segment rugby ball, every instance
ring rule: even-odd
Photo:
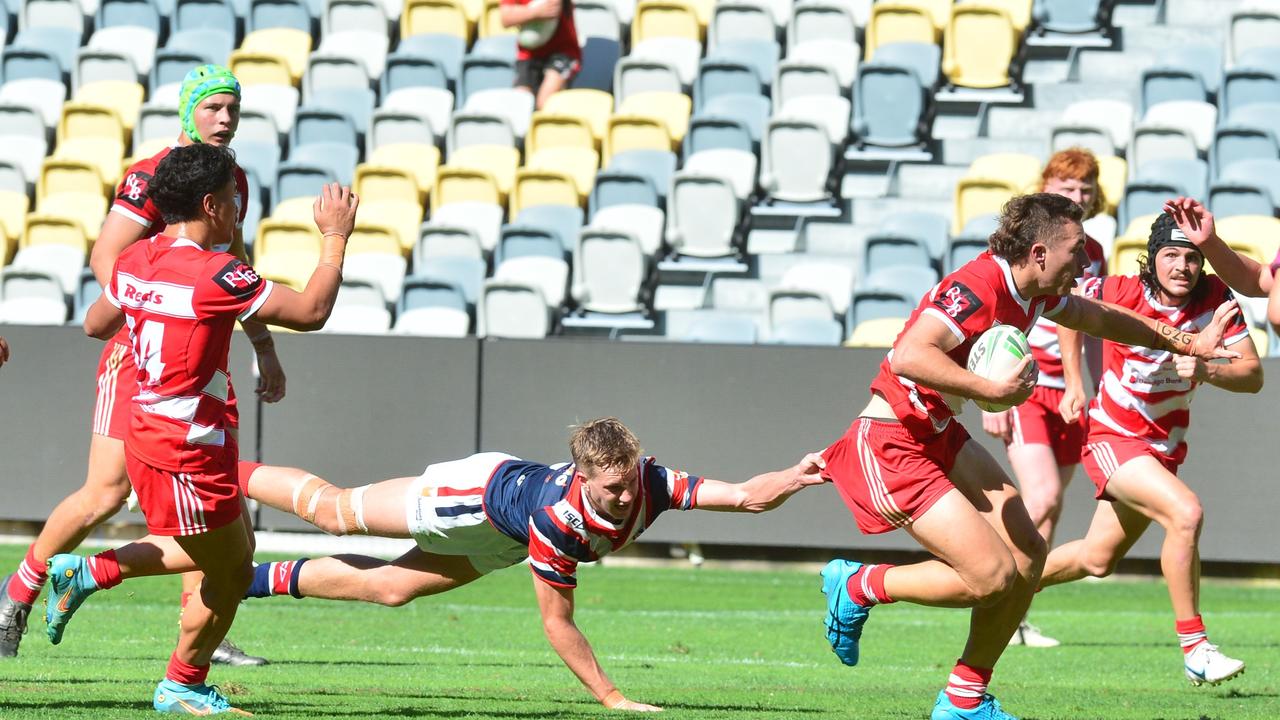
[[[987,379],[1004,378],[1031,351],[1028,342],[1021,330],[1009,325],[998,324],[982,334],[972,345],[967,364],[967,370]],[[982,400],[974,399],[975,404],[986,412],[1003,412],[1011,406],[995,404]],[[1038,375],[1038,367],[1034,360],[1028,366],[1026,373],[1031,377]]]
[[[526,49],[537,49],[548,43],[554,35],[559,23],[559,18],[545,19],[533,20],[521,25],[517,37],[518,45]]]

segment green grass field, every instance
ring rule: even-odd
[[[755,572],[689,568],[655,569],[591,567],[581,570],[577,618],[615,682],[631,698],[664,706],[670,719],[925,718],[963,642],[967,613],[899,605],[877,609],[871,616],[858,668],[843,668],[824,644],[821,621],[823,604],[816,572]],[[239,706],[270,718],[597,718],[609,714],[592,701],[543,638],[527,570],[518,566],[441,597],[420,599],[402,609],[278,597],[243,605],[231,638],[276,662],[264,668],[215,668],[210,679],[228,691]],[[1184,680],[1164,587],[1157,581],[1079,583],[1040,594],[1032,619],[1066,643],[1054,651],[1013,648],[1004,656],[992,687],[1007,709],[1025,719],[1272,719],[1280,717],[1280,588],[1208,581],[1203,592],[1211,638],[1250,664],[1246,675],[1217,688],[1193,688]],[[0,660],[0,719],[85,717],[108,718],[145,717],[176,637],[178,580],[161,578],[134,581],[91,598],[72,621],[61,646],[48,645],[40,605],[17,660]],[[23,549],[0,545],[0,568],[13,568]]]

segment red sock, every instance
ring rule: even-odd
[[[175,652],[171,656],[166,673],[166,679],[184,685],[193,686],[203,684],[207,677],[210,668],[208,664],[201,666],[191,665],[180,660]]]
[[[1175,628],[1184,654],[1188,654],[1202,643],[1207,642],[1207,633],[1201,616],[1197,615],[1190,619],[1175,621]]]
[[[7,591],[11,599],[30,605],[35,603],[47,580],[47,568],[45,564],[37,562],[34,556],[34,546],[30,546],[24,559],[19,565],[16,571],[7,584]]]
[[[847,590],[850,597],[859,605],[866,606],[896,602],[885,591],[884,582],[885,572],[895,566],[888,564],[873,564],[864,566],[848,579]]]
[[[973,709],[979,706],[986,691],[992,675],[992,669],[977,668],[958,660],[951,674],[945,691],[952,704],[961,709]]]
[[[193,593],[187,592],[181,592],[180,603],[181,608],[185,610]]]
[[[116,556],[115,550],[109,550],[87,558],[90,572],[98,588],[106,590],[120,584],[122,580],[120,568]]]

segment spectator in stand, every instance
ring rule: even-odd
[[[574,22],[574,6],[572,0],[501,0],[500,18],[504,27],[520,26],[517,48],[517,72],[516,87],[524,89],[535,95],[535,108],[541,109],[551,95],[565,89],[581,68],[582,54]]]

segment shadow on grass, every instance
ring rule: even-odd
[[[672,709],[706,711],[764,712],[776,712],[778,717],[785,718],[795,717],[803,715],[822,715],[829,714],[829,710],[791,706],[787,707],[763,704],[747,705],[740,705],[720,703],[673,703],[660,704],[665,709]]]
[[[7,699],[4,704],[5,708],[11,710],[23,709],[32,710],[38,710],[57,713],[57,716],[62,716],[73,710],[113,710],[130,709],[140,712],[154,712],[152,702],[129,702],[109,699],[95,700],[68,701],[61,698],[53,702],[37,702]]]
[[[480,668],[524,668],[533,667],[556,668],[563,667],[560,663],[547,661],[495,662],[483,662],[461,659],[451,659],[447,661],[421,660],[408,661],[388,660],[357,660],[347,659],[330,661],[310,659],[286,660],[273,661],[272,664],[283,668],[295,666],[338,667],[366,666],[371,667],[457,667],[462,666]]]
[[[371,718],[394,717],[474,718],[480,716],[492,718],[557,718],[570,717],[579,713],[564,710],[532,711],[526,709],[496,710],[491,707],[476,708],[436,709],[419,705],[409,706],[389,706],[374,707],[367,710],[354,710],[346,708],[336,712],[332,705],[319,705],[265,700],[260,702],[244,702],[241,707],[259,715],[278,715],[283,714],[322,717],[367,717]],[[595,710],[581,712],[585,716],[596,716]],[[480,698],[462,698],[474,702]]]

